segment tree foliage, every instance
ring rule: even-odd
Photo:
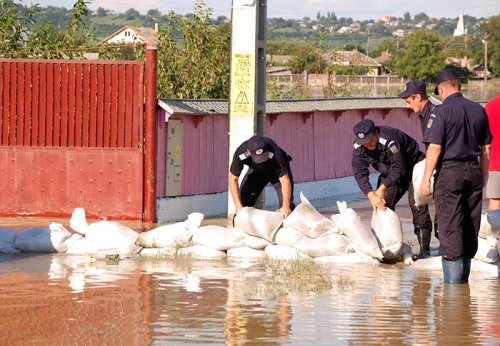
[[[485,33],[488,43],[488,58],[490,66],[496,75],[500,75],[500,30],[498,29],[500,25],[500,14],[495,16],[491,17],[486,21],[481,24],[480,29]]]
[[[406,78],[418,80],[432,81],[436,74],[440,72],[444,66],[445,57],[442,50],[442,42],[440,36],[436,33],[423,30],[419,30],[407,36],[409,37],[405,40],[404,50],[395,55],[392,68],[398,75]]]
[[[22,3],[17,3],[11,0],[0,1],[0,18],[5,19],[0,21],[0,56],[21,58],[26,57],[53,58],[81,58],[85,52],[77,49],[83,46],[88,47],[95,43],[96,38],[93,30],[93,26],[86,27],[83,20],[88,14],[87,1],[83,0],[76,0],[71,12],[71,18],[66,31],[62,30],[57,30],[51,22],[45,22],[41,27],[33,27],[35,14],[39,12],[38,5],[23,6]]]
[[[308,42],[302,44],[297,47],[297,51],[290,60],[288,64],[291,69],[293,73],[303,73],[305,70],[309,73],[323,73],[325,66],[321,53],[314,45]]]
[[[158,80],[157,89],[159,97],[176,98],[191,98],[195,99],[214,98],[227,98],[229,94],[230,44],[230,28],[228,24],[218,28],[213,25],[210,19],[211,10],[205,7],[204,1],[198,0],[195,5],[195,12],[192,18],[176,16],[172,11],[168,16],[168,25],[159,32],[158,63]],[[181,28],[182,37],[178,38],[174,34],[176,25]]]

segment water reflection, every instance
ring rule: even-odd
[[[83,343],[137,345],[163,344],[272,345],[290,344],[305,345],[356,344],[497,344],[500,336],[498,279],[474,274],[469,285],[443,286],[440,271],[418,271],[401,265],[337,264],[327,267],[332,276],[350,283],[322,292],[290,292],[278,289],[280,282],[263,262],[244,262],[138,259],[127,259],[113,264],[83,256],[42,255],[21,257],[0,257],[0,344],[34,343],[51,344],[68,344]]]

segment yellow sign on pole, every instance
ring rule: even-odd
[[[235,52],[232,57],[231,64],[232,79],[230,96],[231,102],[231,116],[255,116],[255,106],[254,102],[255,94],[255,53],[249,52]]]

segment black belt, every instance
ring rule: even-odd
[[[469,158],[451,159],[447,159],[443,160],[443,163],[463,162],[465,163],[470,162],[476,162],[477,164],[478,160],[477,157],[471,157],[473,158]]]

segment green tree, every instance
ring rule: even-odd
[[[500,23],[500,15],[496,15],[491,17],[486,21],[481,24],[480,29],[483,33],[484,32],[488,47],[488,58],[490,66],[493,71],[496,75],[500,75],[500,30],[498,30]]]
[[[198,0],[195,5],[195,12],[192,18],[177,16],[173,11],[168,14],[168,24],[159,32],[158,61],[158,80],[157,89],[159,97],[204,99],[209,98],[227,98],[229,94],[229,85],[230,39],[230,24],[219,27],[215,27],[210,19],[211,9],[206,8],[204,1]],[[175,35],[175,27],[181,28],[181,38]]]
[[[8,55],[22,49],[28,43],[31,30],[30,27],[34,22],[33,16],[40,11],[37,4],[25,7],[20,3],[16,3],[11,0],[2,0],[0,3],[0,27],[0,56],[11,57]]]
[[[292,69],[293,73],[303,73],[305,70],[309,73],[323,73],[325,66],[321,53],[314,45],[308,42],[302,44],[298,47],[297,52],[291,59],[288,66]]]
[[[442,43],[441,39],[437,33],[423,30],[418,30],[408,36],[405,42],[405,47],[403,51],[396,54],[394,58],[392,68],[397,74],[403,77],[419,80],[432,81],[435,76],[444,66],[444,62],[445,58],[442,49]]]

